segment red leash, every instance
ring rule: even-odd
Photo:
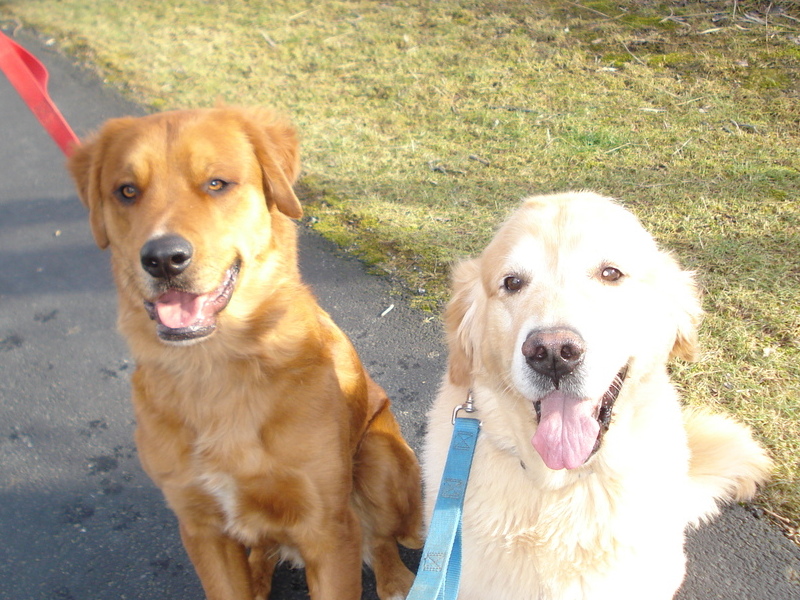
[[[65,155],[69,156],[73,148],[79,144],[79,140],[50,98],[47,90],[48,72],[39,60],[0,31],[0,67],[25,102]]]

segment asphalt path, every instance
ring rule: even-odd
[[[133,367],[126,346],[115,330],[115,296],[107,258],[92,242],[85,214],[64,167],[64,158],[7,82],[0,76],[0,405],[0,600],[201,599],[203,593],[179,540],[175,520],[158,491],[140,469],[132,439],[134,421],[128,399],[128,380]],[[421,446],[426,406],[432,401],[446,360],[439,321],[412,309],[393,283],[367,273],[360,263],[346,256],[310,230],[301,226],[301,269],[322,304],[352,338],[368,368],[394,399],[395,411],[412,446]],[[688,536],[689,567],[679,600],[797,600],[800,596],[800,551],[767,522],[741,506],[727,508],[721,517]],[[36,38],[22,33],[17,39],[45,63],[51,74],[50,92],[78,135],[85,135],[109,117],[144,113]],[[282,567],[277,573],[273,598],[292,600],[307,597],[302,571]],[[365,572],[364,598],[376,599],[371,575]],[[419,554],[407,552],[405,558],[413,569]]]

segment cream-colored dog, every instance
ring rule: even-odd
[[[450,352],[448,371],[430,414],[423,464],[429,518],[435,500],[452,431],[451,413],[472,394],[482,426],[464,505],[461,600],[665,600],[673,597],[685,574],[684,533],[686,527],[716,513],[718,502],[750,498],[769,471],[770,461],[747,428],[726,417],[682,408],[665,366],[670,356],[692,359],[696,352],[696,328],[701,312],[697,290],[690,273],[682,271],[670,255],[661,251],[632,214],[607,198],[585,192],[530,198],[509,218],[480,257],[459,264],[454,273],[454,292],[445,317]]]

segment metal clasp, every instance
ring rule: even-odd
[[[455,425],[456,418],[459,411],[464,410],[467,414],[472,413],[477,411],[478,409],[474,407],[474,402],[471,389],[468,394],[467,401],[463,404],[456,406],[452,414],[451,424]]]

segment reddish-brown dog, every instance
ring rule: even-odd
[[[82,199],[89,209],[92,233],[100,248],[109,247],[119,300],[119,325],[138,364],[132,383],[137,426],[136,440],[142,464],[177,515],[184,544],[210,600],[267,599],[274,567],[283,558],[302,558],[312,599],[360,599],[362,557],[374,568],[381,600],[404,598],[414,577],[399,559],[397,541],[415,548],[421,544],[419,465],[391,413],[385,392],[370,379],[347,337],[318,305],[297,272],[295,219],[303,213],[291,186],[299,171],[298,145],[293,127],[264,109],[214,108],[112,120],[75,151],[68,164]]]

